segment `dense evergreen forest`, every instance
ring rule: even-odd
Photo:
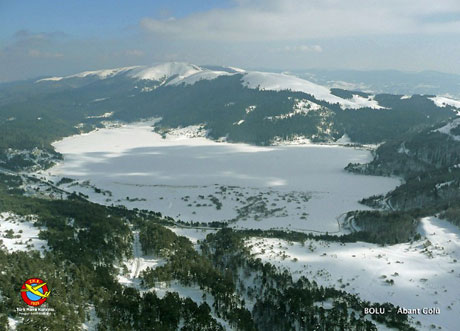
[[[445,121],[422,130],[408,132],[381,145],[375,152],[374,160],[367,165],[353,164],[348,165],[347,170],[360,173],[402,177],[405,181],[398,187],[384,196],[365,199],[363,203],[373,206],[383,206],[391,210],[400,211],[420,217],[438,214],[459,226],[460,190],[460,142],[455,135],[455,130],[459,127],[453,125],[451,130],[446,133],[439,132],[440,128],[450,125],[451,121]]]

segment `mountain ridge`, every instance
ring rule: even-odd
[[[241,75],[242,84],[248,88],[275,91],[284,90],[288,90],[310,94],[320,100],[339,104],[344,108],[349,108],[354,109],[367,107],[378,109],[384,109],[370,96],[365,98],[356,93],[351,100],[345,99],[331,93],[330,89],[294,75],[255,71],[247,71],[239,68],[227,67],[219,67],[207,68],[184,62],[166,62],[152,66],[134,66],[90,71],[86,71],[68,76],[43,78],[35,81],[36,83],[51,82],[57,82],[68,79],[93,77],[91,78],[104,79],[116,77],[123,74],[135,80],[160,82],[160,85],[192,85],[201,80],[212,80],[222,76]]]

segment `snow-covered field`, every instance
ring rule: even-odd
[[[153,122],[143,122],[119,127],[102,129],[90,133],[66,138],[54,144],[58,152],[64,154],[64,161],[46,172],[38,174],[56,182],[62,177],[69,177],[77,181],[66,184],[60,188],[85,193],[94,201],[105,204],[125,205],[131,208],[150,209],[186,221],[223,221],[232,220],[234,226],[244,228],[288,228],[307,231],[327,231],[331,233],[340,231],[337,220],[340,215],[350,210],[367,208],[357,203],[361,198],[388,192],[399,183],[398,179],[356,175],[345,172],[343,168],[350,162],[366,163],[372,158],[368,151],[338,146],[314,145],[264,147],[216,142],[184,132],[167,134],[165,140],[151,129]]]
[[[357,293],[363,299],[375,302],[390,302],[405,308],[440,308],[440,313],[436,315],[422,314],[412,315],[414,322],[419,321],[423,325],[416,328],[430,329],[432,324],[439,326],[444,330],[457,330],[460,319],[460,250],[460,231],[450,223],[433,217],[422,218],[418,231],[422,236],[421,240],[415,242],[384,247],[362,242],[345,244],[308,240],[303,245],[282,240],[253,238],[246,242],[254,255],[281,268],[288,268],[296,279],[303,275],[321,285],[339,288],[351,293]]]
[[[40,227],[35,227],[36,217],[32,216],[23,217],[9,212],[2,212],[0,215],[0,247],[5,247],[9,252],[18,251],[37,250],[42,252],[43,250],[47,248],[47,242],[38,238],[38,235],[40,231]]]

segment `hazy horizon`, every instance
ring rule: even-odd
[[[4,82],[50,75],[64,75],[82,71],[172,61],[188,62],[197,64],[224,65],[246,68],[277,68],[281,70],[335,69],[342,70],[395,70],[407,72],[434,71],[460,74],[460,64],[457,60],[460,50],[457,40],[460,33],[460,3],[448,0],[436,1],[387,1],[383,3],[369,3],[362,0],[354,0],[344,3],[334,0],[324,2],[291,0],[285,1],[207,0],[186,2],[161,0],[153,2],[142,0],[127,3],[106,1],[69,3],[57,3],[47,0],[17,2],[7,1],[0,3],[0,19],[2,27],[0,31],[0,81]]]

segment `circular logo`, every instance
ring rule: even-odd
[[[42,305],[47,299],[50,293],[47,284],[42,280],[38,278],[31,278],[24,282],[21,288],[21,296],[24,302],[30,306],[34,306],[36,307]]]

